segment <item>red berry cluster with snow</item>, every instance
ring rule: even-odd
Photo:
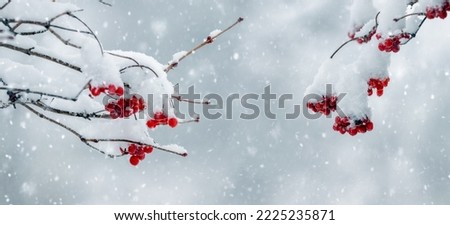
[[[373,95],[382,96],[391,79],[389,77],[389,67],[392,54],[400,51],[402,45],[406,44],[415,37],[426,20],[437,18],[445,19],[450,8],[450,0],[401,0],[397,1],[385,0],[353,0],[350,9],[350,28],[346,35],[351,39],[345,42],[332,54],[331,58],[322,64],[314,80],[305,93],[306,96],[310,94],[325,96],[320,99],[310,99],[306,106],[313,112],[328,116],[334,112],[343,113],[336,116],[333,130],[343,134],[349,134],[353,136],[359,133],[365,133],[373,130],[374,125],[371,119],[371,111],[368,105],[368,97]],[[340,55],[339,50],[353,42],[357,42],[359,54],[354,55]],[[325,86],[331,84],[333,89],[331,93],[327,93]],[[335,101],[330,101],[332,97]]]
[[[321,100],[316,102],[309,102],[307,103],[307,107],[314,112],[318,112],[323,114],[327,116],[331,114],[331,112],[332,112],[336,111],[337,99],[337,97],[335,96],[323,96]]]
[[[444,19],[446,18],[448,14],[447,12],[450,11],[450,2],[449,0],[445,0],[439,5],[433,5],[426,7],[426,17],[429,19],[433,19],[437,18]]]
[[[124,149],[120,148],[121,152],[124,154],[129,154],[130,156],[129,161],[131,165],[136,166],[138,165],[140,161],[144,160],[146,156],[146,154],[149,154],[153,152],[153,148],[152,146],[144,145],[140,145],[132,144],[128,146],[130,147]]]

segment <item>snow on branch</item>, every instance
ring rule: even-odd
[[[331,56],[329,60],[325,61],[321,66],[313,82],[308,88],[305,95],[314,94],[322,97],[317,99],[311,99],[306,105],[311,111],[329,116],[334,112],[338,112],[332,129],[343,134],[347,133],[353,136],[359,133],[365,133],[373,130],[374,125],[371,119],[371,113],[368,103],[368,96],[382,96],[390,81],[388,68],[393,54],[399,52],[402,45],[405,45],[415,38],[426,20],[446,19],[450,8],[450,0],[426,0],[420,1],[416,0],[394,1],[354,0],[350,9],[350,27],[348,33],[349,40],[345,41]],[[335,60],[338,52],[344,47],[355,41],[360,45],[358,58],[352,62],[346,63]],[[334,90],[326,91],[324,87],[331,83]],[[371,13],[376,14],[375,19],[370,19],[367,15]]]
[[[198,102],[183,98],[175,94],[174,86],[167,78],[167,72],[172,69],[182,60],[235,26],[244,19],[239,18],[236,22],[222,31],[218,30],[211,33],[206,40],[191,50],[179,56],[176,61],[164,66],[152,57],[141,53],[120,50],[110,51],[104,50],[100,40],[87,23],[74,14],[83,12],[72,4],[43,0],[33,1],[8,1],[0,7],[0,91],[0,110],[14,110],[18,105],[40,118],[54,124],[79,138],[81,142],[100,153],[112,158],[130,155],[129,162],[136,167],[149,154],[156,150],[182,156],[187,156],[187,150],[177,145],[159,145],[151,137],[151,133],[163,126],[173,128],[193,122],[199,122],[199,118],[188,120],[182,120],[176,117],[173,101],[185,102],[189,104],[210,104],[206,101]],[[107,2],[100,0],[102,4],[112,6]],[[143,99],[147,96],[154,96],[154,99]],[[169,96],[169,100],[162,97]]]

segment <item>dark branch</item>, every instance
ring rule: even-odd
[[[75,112],[64,110],[58,109],[47,105],[41,101],[38,100],[38,101],[30,103],[44,110],[45,111],[47,111],[58,114],[69,116],[82,118],[90,120],[92,118],[110,119],[111,118],[110,115],[106,114],[100,114],[97,112],[88,113],[86,112],[80,113],[82,112]]]
[[[112,4],[102,1],[104,0],[99,0],[99,2],[105,5],[112,7]]]
[[[155,145],[127,139],[104,139],[86,138],[82,135],[73,129],[64,124],[53,119],[41,113],[24,103],[18,103],[39,117],[44,119],[59,126],[60,127],[65,129],[71,133],[79,138],[83,143],[102,154],[103,154],[111,158],[115,158],[123,156],[129,154],[126,152],[119,154],[110,154],[92,145],[91,143],[108,142],[120,142],[147,146],[151,146],[155,149],[173,154],[179,155],[184,157],[188,155],[185,153],[181,153],[177,152]]]
[[[334,51],[332,55],[331,54],[330,59],[334,59],[333,58],[340,50],[341,49],[349,43],[355,41],[359,39],[367,40],[371,34],[375,34],[379,24],[378,22],[378,18],[381,12],[379,12],[376,14],[375,21],[375,25],[368,34],[366,34],[362,36],[353,38],[349,40],[348,40],[338,47],[338,49]]]
[[[7,2],[0,7],[0,10],[4,9],[7,5],[11,3],[11,0],[8,0]]]
[[[46,96],[60,99],[73,101],[77,101],[78,98],[80,94],[79,92],[75,97],[67,97],[54,94],[37,91],[33,91],[29,89],[14,88],[6,87],[0,87],[0,90],[4,90],[13,92],[14,93],[19,93],[36,94],[42,96]]]
[[[172,98],[179,101],[184,102],[190,103],[193,104],[200,104],[209,105],[210,103],[210,101],[209,100],[203,101],[197,101],[189,99],[185,99],[180,96],[176,95],[172,95]]]
[[[196,51],[201,48],[213,42],[213,41],[224,33],[231,29],[238,24],[244,20],[242,17],[239,17],[237,21],[228,27],[224,30],[220,32],[216,35],[212,37],[210,36],[209,36],[201,43],[189,51],[187,52],[180,58],[176,62],[172,62],[163,70],[167,73],[168,72],[178,65],[178,63]]]
[[[156,77],[160,77],[157,74],[151,67],[143,65],[131,65],[126,67],[125,67],[119,70],[120,73],[124,73],[127,70],[131,68],[136,68],[147,69],[151,71]]]
[[[49,28],[48,31],[49,31],[58,39],[63,43],[66,45],[76,48],[81,49],[81,46],[76,45],[70,42],[70,40],[64,40],[58,33],[53,30],[54,29]]]
[[[98,43],[102,56],[104,53],[104,51],[101,43],[98,38],[90,27],[82,20],[70,12],[67,14],[72,17],[73,18],[74,18],[84,25],[91,33],[97,42]]]

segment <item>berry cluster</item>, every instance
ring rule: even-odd
[[[355,40],[360,44],[367,43],[370,41],[371,41],[372,37],[375,35],[376,31],[375,29],[372,29],[368,34],[361,37],[359,37]]]
[[[388,77],[384,79],[377,79],[371,78],[368,82],[368,87],[369,85],[367,92],[368,92],[368,96],[371,96],[373,93],[373,89],[376,89],[377,96],[382,96],[384,92],[384,88],[387,87],[390,80],[390,78]]]
[[[117,100],[115,100],[105,105],[105,110],[109,112],[112,119],[114,119],[128,117],[136,113],[145,109],[145,104],[143,98],[142,98],[138,96],[134,95],[130,98],[127,98],[121,97]]]
[[[93,97],[99,96],[102,93],[106,93],[110,95],[114,95],[121,96],[124,94],[124,88],[122,87],[116,87],[115,85],[111,84],[106,87],[107,86],[100,86],[96,87],[89,84],[89,89]]]
[[[333,130],[337,131],[343,134],[347,133],[353,136],[357,135],[359,133],[365,133],[373,130],[373,124],[370,120],[370,119],[366,118],[358,120],[355,120],[352,126],[351,119],[348,117],[344,117],[342,118],[338,116],[335,119],[335,123],[333,126]]]
[[[331,112],[335,111],[337,106],[337,102],[338,98],[335,96],[323,96],[322,100],[314,103],[312,102],[308,102],[307,104],[307,108],[308,108],[314,112],[318,112],[323,114],[326,116],[330,115],[332,113]]]
[[[391,52],[397,53],[400,49],[401,40],[403,39],[407,39],[407,40],[411,39],[411,35],[408,33],[401,33],[387,38],[383,40],[379,43],[378,47],[380,51]],[[381,39],[382,38],[381,34],[377,34],[377,39]]]
[[[149,128],[155,128],[159,125],[168,125],[173,128],[177,126],[178,125],[178,121],[175,117],[169,118],[164,113],[160,112],[156,112],[158,113],[155,113],[153,119],[148,120],[146,124]]]
[[[153,147],[151,146],[141,145],[131,144],[128,148],[127,150],[126,148],[124,149],[120,148],[121,152],[124,154],[128,153],[128,154],[132,156],[130,157],[129,161],[131,165],[136,166],[138,165],[140,161],[145,159],[145,154],[149,154],[152,153],[153,149]]]
[[[432,19],[437,18],[445,19],[447,16],[447,11],[450,11],[450,1],[448,0],[446,0],[441,6],[429,7],[426,8],[426,14],[425,14],[428,19]]]

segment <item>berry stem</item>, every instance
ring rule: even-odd
[[[332,55],[331,54],[330,59],[334,59],[333,58],[344,46],[353,41],[355,41],[362,38],[366,38],[369,34],[367,34],[362,36],[353,38],[349,40],[348,40],[338,47],[338,49],[334,51]],[[378,12],[375,17],[375,25],[369,33],[375,33],[377,29],[379,24],[378,23],[378,18],[381,12]]]
[[[212,37],[208,36],[208,38],[203,41],[203,42],[196,46],[192,49],[187,52],[176,62],[174,62],[168,65],[164,70],[166,73],[173,69],[177,66],[179,62],[180,62],[187,57],[199,49],[213,42],[213,41],[224,33],[231,29],[244,20],[242,17],[239,17],[238,20],[224,30]]]

